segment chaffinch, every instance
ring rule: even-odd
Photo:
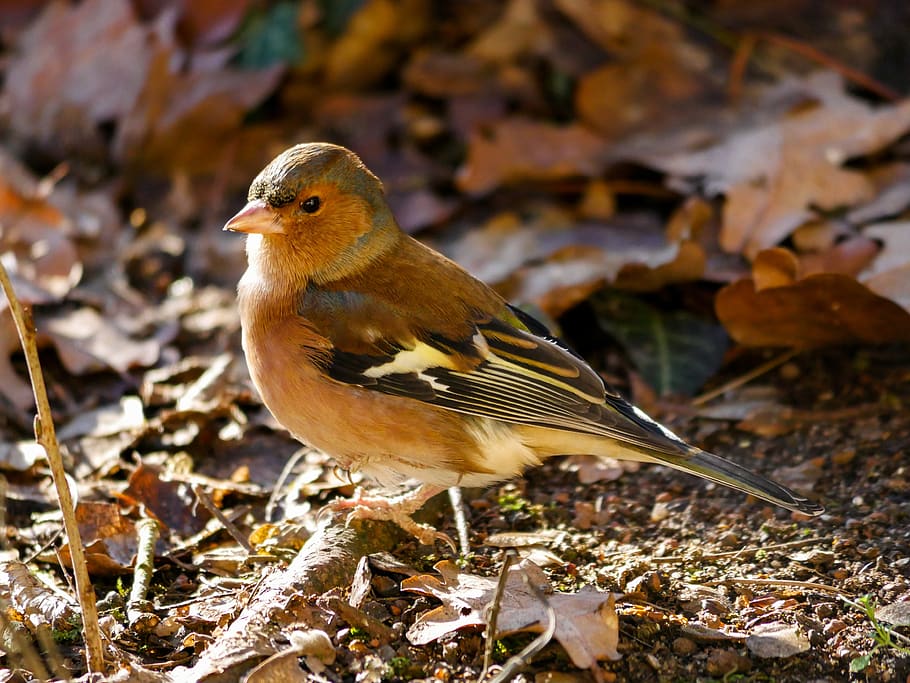
[[[238,296],[244,348],[252,379],[268,409],[295,437],[332,455],[344,469],[359,469],[383,482],[408,477],[423,484],[400,498],[360,497],[338,506],[352,508],[358,516],[393,519],[425,542],[439,535],[411,521],[409,516],[433,495],[453,485],[484,486],[514,477],[552,455],[588,454],[659,463],[712,480],[801,513],[818,515],[823,507],[784,487],[729,461],[688,444],[618,395],[583,359],[534,318],[512,306],[461,267],[402,232],[385,200],[381,183],[350,150],[332,144],[314,143],[294,146],[276,157],[252,182],[246,206],[227,222],[224,229],[247,234],[248,268],[239,283]]]

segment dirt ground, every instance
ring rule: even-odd
[[[678,417],[671,424],[688,437],[799,488],[807,486],[828,509],[820,518],[806,519],[744,498],[738,494],[662,468],[644,467],[615,481],[583,485],[556,460],[528,473],[524,480],[484,492],[472,504],[472,545],[479,553],[471,564],[486,571],[495,570],[497,553],[483,545],[485,535],[505,530],[565,529],[566,533],[552,549],[565,563],[548,569],[554,584],[567,591],[587,584],[628,594],[619,605],[621,660],[604,664],[607,680],[642,681],[732,680],[745,681],[910,681],[910,656],[892,647],[875,647],[872,622],[852,603],[867,594],[878,607],[910,599],[910,478],[906,459],[910,440],[910,356],[905,349],[856,349],[802,354],[758,381],[774,388],[782,404],[800,408],[798,413],[767,420],[764,431],[786,432],[767,438],[714,421]],[[808,639],[811,648],[793,657],[763,658],[751,653],[740,639],[720,637],[720,631],[747,631],[764,622],[794,624]],[[453,680],[476,676],[478,638],[460,634],[451,646],[404,651],[428,673],[445,669]],[[543,680],[534,673],[572,670],[558,646],[552,645],[535,658],[524,674],[526,680]],[[527,503],[502,514],[505,491]],[[733,391],[714,402],[736,402],[741,391]],[[856,658],[872,652],[867,665],[851,673],[863,663]],[[531,637],[510,645],[516,651]],[[712,627],[715,631],[693,628],[694,623]]]

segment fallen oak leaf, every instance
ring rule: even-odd
[[[549,604],[556,612],[556,638],[578,668],[591,668],[600,660],[621,658],[618,652],[618,618],[615,611],[615,594],[592,591],[573,594],[553,592],[547,577],[537,565],[524,560],[510,568],[497,622],[498,630],[497,636],[520,632],[541,632],[546,628],[547,606],[525,585],[523,576],[546,593]],[[425,574],[411,577],[402,581],[402,590],[433,596],[442,601],[442,605],[419,616],[406,634],[413,645],[426,644],[458,629],[486,625],[484,610],[493,599],[497,588],[497,579],[462,573],[452,561],[442,561],[433,566],[441,577]]]
[[[876,185],[870,175],[846,166],[848,160],[876,153],[910,130],[910,101],[875,108],[845,92],[839,76],[824,72],[800,81],[788,80],[768,92],[764,100],[750,109],[751,116],[711,146],[669,152],[664,148],[637,158],[678,178],[699,179],[709,196],[725,195],[721,246],[726,251],[754,256],[761,250],[775,245],[820,211],[833,210],[869,202],[875,196]]]

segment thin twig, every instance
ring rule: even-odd
[[[250,556],[256,552],[249,540],[224,514],[221,510],[216,507],[211,499],[199,484],[193,484],[191,488],[197,499],[224,527],[228,532],[246,551]]]
[[[310,451],[309,447],[303,447],[294,452],[285,464],[273,488],[264,510],[265,521],[270,523],[275,521],[274,515],[278,500],[283,494],[285,483],[290,476],[294,468],[300,460],[306,456]]]
[[[691,401],[691,405],[696,406],[702,405],[727,392],[737,388],[768,372],[778,366],[786,362],[799,353],[799,350],[790,350],[772,359],[712,390],[702,394]]]
[[[493,650],[496,639],[498,617],[508,578],[509,569],[519,554],[513,549],[506,549],[503,554],[503,565],[501,569],[497,586],[493,599],[486,609],[487,614],[485,620],[487,624],[486,633],[486,640],[484,654],[484,664],[479,680],[484,680],[491,666]]]
[[[545,607],[547,618],[546,627],[542,633],[530,643],[520,652],[508,660],[490,683],[506,683],[528,664],[529,660],[547,645],[552,639],[557,629],[557,615],[548,598],[528,577],[523,571],[522,576],[525,585]]]
[[[711,586],[755,585],[762,586],[774,586],[796,588],[803,588],[842,596],[847,594],[839,588],[824,584],[819,584],[805,581],[753,578],[743,577],[741,578],[731,578],[718,580],[714,581],[702,582],[702,585]]]
[[[97,613],[95,592],[88,573],[84,550],[75,516],[75,510],[56,436],[53,420],[38,354],[35,328],[30,313],[26,312],[15,293],[5,266],[0,260],[0,282],[7,297],[24,352],[37,408],[37,414],[34,421],[34,430],[37,443],[44,448],[61,508],[75,579],[77,597],[82,613],[86,651],[86,667],[89,673],[104,673],[104,658]]]
[[[156,519],[145,517],[137,522],[136,527],[138,538],[138,545],[132,585],[126,607],[127,617],[130,628],[139,632],[148,633],[161,621],[152,611],[152,603],[147,599],[147,595],[154,570],[154,553],[159,534],[159,528]]]
[[[652,557],[649,561],[657,563],[689,562],[693,560],[702,561],[710,561],[727,558],[737,557],[762,551],[772,551],[796,548],[831,541],[833,537],[811,538],[757,547],[758,546],[745,547],[738,550],[707,554],[682,555],[663,557]]]
[[[781,34],[769,32],[756,32],[754,35],[753,46],[758,39],[787,49],[809,60],[820,64],[839,73],[847,80],[890,102],[898,101],[903,98],[900,93],[885,85],[863,72],[848,65],[808,44]]]

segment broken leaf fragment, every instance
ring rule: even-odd
[[[619,634],[614,594],[591,591],[584,591],[573,594],[554,592],[546,575],[537,565],[524,560],[510,568],[500,607],[497,636],[520,632],[543,632],[547,626],[547,607],[526,584],[523,577],[546,593],[547,601],[557,615],[555,637],[578,668],[589,668],[604,659],[616,660],[620,658],[617,648]],[[451,561],[441,561],[434,566],[439,576],[427,574],[410,577],[402,582],[402,589],[434,597],[442,601],[442,605],[421,615],[407,632],[408,640],[415,645],[426,644],[458,629],[485,626],[485,608],[494,599],[498,579],[463,573]]]

